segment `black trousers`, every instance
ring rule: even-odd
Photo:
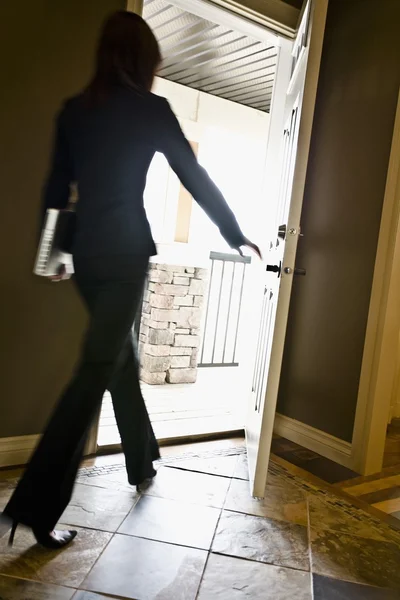
[[[128,480],[133,486],[142,483],[145,479],[154,475],[152,462],[159,457],[159,450],[140,389],[138,364],[132,336],[132,328],[142,294],[148,263],[148,257],[125,256],[96,259],[75,259],[75,277],[76,283],[89,311],[90,319],[81,358],[75,374],[62,396],[26,470],[4,512],[12,518],[30,527],[39,527],[51,531],[59,520],[70,500],[90,427],[100,408],[104,392],[110,390],[125,457]]]

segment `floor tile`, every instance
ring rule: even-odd
[[[385,541],[385,537],[382,531],[372,525],[362,513],[358,516],[346,513],[345,508],[346,504],[332,496],[332,501],[328,503],[313,495],[308,495],[310,525],[313,529],[328,529],[351,535]]]
[[[2,576],[0,574],[0,600],[71,600],[75,590],[64,587],[30,581]]]
[[[83,464],[93,465],[97,467],[101,467],[119,464],[125,465],[125,457],[122,451],[118,453],[104,454],[87,459]]]
[[[299,467],[329,483],[333,484],[342,481],[349,480],[360,475],[351,470],[338,464],[331,460],[309,451],[298,445],[282,438],[275,438],[272,443],[271,452],[294,465]]]
[[[314,452],[307,449],[300,447],[302,448],[293,450],[293,455],[297,458],[305,462],[319,458],[321,456]]]
[[[115,599],[115,597],[107,595],[99,594],[92,592],[81,590],[79,592],[78,590],[72,600],[111,600]]]
[[[130,513],[119,529],[119,533],[187,546],[208,550],[211,546],[212,541],[220,514],[220,509],[195,505],[149,496],[144,496]]]
[[[191,471],[220,476],[225,477],[232,477],[235,470],[238,459],[238,455],[219,456],[205,458],[199,457],[194,457],[189,459],[175,460],[171,465],[172,467]]]
[[[314,575],[313,580],[313,586],[314,600],[398,600],[399,596],[397,591],[395,591],[337,580]]]
[[[122,469],[106,475],[82,476],[78,475],[77,482],[86,485],[109,489],[116,491],[124,491],[130,493],[134,496],[136,495],[135,487],[130,485],[128,482],[126,470]]]
[[[279,453],[286,452],[294,451],[301,448],[299,445],[286,439],[279,436],[274,436],[272,440],[271,452],[278,455]]]
[[[0,471],[0,484],[4,481],[8,481],[14,479],[16,483],[17,482],[21,476],[23,472],[23,468],[18,467],[16,468],[1,468]]]
[[[276,475],[270,474],[268,480],[265,496],[263,500],[254,499],[251,495],[248,481],[232,480],[231,485],[226,500],[224,508],[234,511],[259,516],[270,517],[303,525],[307,525],[308,520],[307,511],[306,497],[305,493],[296,486],[282,477]]]
[[[291,458],[287,460],[302,468],[308,472],[331,484],[333,484],[358,477],[359,474],[343,466],[321,456],[320,458],[312,460],[302,464]],[[286,457],[282,455],[282,459]]]
[[[0,573],[6,575],[61,585],[75,587],[79,586],[98,558],[111,538],[111,534],[87,529],[78,529],[78,535],[72,543],[62,551],[56,553],[44,549],[37,545],[31,531],[22,527],[17,530],[13,548],[8,548],[6,535],[0,541]],[[60,530],[68,528],[64,525],[59,525]]]
[[[93,591],[140,600],[194,600],[196,596],[204,568],[207,556],[207,552],[117,534],[113,539],[81,587]]]
[[[349,494],[363,498],[367,495],[371,493],[376,492],[398,486],[400,486],[400,475],[392,475],[388,476],[382,476],[375,480],[367,481],[353,485],[349,484],[342,488]]]
[[[10,498],[17,483],[17,478],[8,478],[6,479],[0,480],[0,512],[4,509]]]
[[[209,441],[196,442],[189,444],[181,444],[174,446],[165,446],[161,447],[161,451],[162,459],[167,459],[170,457],[176,457],[183,454],[195,454],[199,456],[204,455],[204,453],[223,452],[232,450],[234,451],[239,450],[245,447],[245,442],[244,438],[233,438],[229,439],[225,439]]]
[[[226,478],[176,469],[167,467],[163,467],[159,469],[158,474],[144,493],[149,495],[171,499],[174,499],[186,502],[222,508],[230,484],[230,480]]]
[[[239,454],[238,458],[234,473],[233,472],[233,477],[237,479],[241,479],[247,481],[249,480],[248,462],[246,454]]]
[[[375,504],[386,501],[391,500],[400,499],[400,484],[392,487],[383,489],[376,491],[371,492],[360,497],[363,501],[369,504]]]
[[[198,600],[294,600],[311,600],[310,574],[302,572],[249,561],[242,560],[235,558],[217,555],[211,555],[207,564],[204,578],[201,585]]]
[[[311,536],[312,569],[314,573],[337,579],[380,587],[400,590],[400,547],[392,542],[384,542],[372,539],[366,539],[327,530],[313,530]]]
[[[387,514],[391,514],[400,511],[400,498],[396,498],[392,499],[380,502],[374,503],[373,506],[377,509]]]
[[[118,529],[121,524],[138,499],[138,495],[118,490],[105,489],[88,485],[77,484],[71,501],[62,517],[63,522],[73,525],[97,529],[105,531],[114,532]]]
[[[217,528],[217,532],[212,547],[213,552],[301,570],[309,571],[309,560],[307,534],[307,529],[303,526],[276,520],[230,512],[223,511]]]

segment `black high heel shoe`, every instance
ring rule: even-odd
[[[44,531],[36,528],[32,528],[32,532],[38,544],[47,549],[57,550],[62,548],[69,544],[77,536],[77,531],[73,530],[64,530],[66,531],[55,530],[51,532]],[[11,525],[11,529],[8,544],[11,548],[13,546],[16,530],[19,524],[18,521],[9,519],[6,515],[2,514],[1,519],[3,522],[7,521]]]
[[[136,492],[139,494],[143,493],[142,492],[141,486],[143,486],[147,487],[155,477],[157,475],[157,471],[154,469],[153,468],[153,473],[148,477],[144,479],[145,480],[140,483],[135,485],[136,489]]]
[[[55,550],[60,549],[64,547],[74,540],[78,532],[75,530],[54,530],[51,532],[46,532],[36,529],[32,529],[33,534],[36,540],[42,547]]]

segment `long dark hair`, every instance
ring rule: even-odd
[[[117,11],[110,16],[104,24],[97,49],[96,64],[94,76],[87,89],[87,94],[92,101],[96,101],[106,96],[112,86],[119,84],[138,92],[150,91],[152,86],[155,73],[161,61],[161,55],[158,43],[152,31],[143,18],[134,13],[126,11]]]

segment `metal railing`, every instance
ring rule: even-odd
[[[205,316],[199,367],[235,367],[239,366],[236,355],[237,343],[240,324],[242,298],[247,264],[251,262],[251,257],[215,252],[210,252],[211,266],[207,304],[205,308]]]

